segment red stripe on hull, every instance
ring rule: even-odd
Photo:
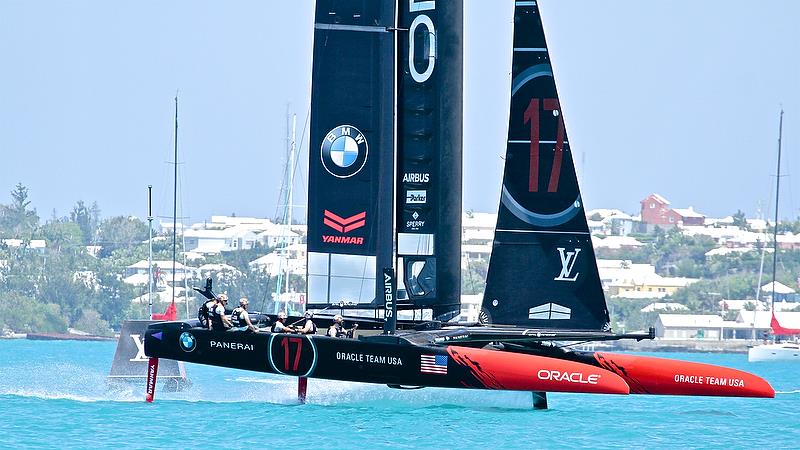
[[[629,355],[598,352],[593,355],[600,366],[619,375],[630,385],[631,393],[638,394],[713,396],[746,397],[755,397],[774,398],[774,390],[767,381],[755,375],[740,370],[700,363],[690,362],[645,356]]]
[[[451,346],[446,349],[455,363],[469,368],[472,373],[488,389],[560,392],[619,394],[627,394],[631,391],[625,381],[617,375],[597,367],[577,362],[533,355]]]

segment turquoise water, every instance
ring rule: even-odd
[[[400,392],[383,386],[310,380],[308,403],[300,406],[295,400],[297,379],[187,364],[187,372],[194,385],[186,392],[170,393],[157,392],[155,404],[145,404],[143,384],[109,392],[105,383],[115,349],[114,342],[50,342],[0,339],[0,448],[206,448],[279,447],[355,449],[476,448],[506,449],[557,448],[724,448],[800,448],[800,363],[749,364],[743,354],[660,354],[656,356],[720,364],[750,371],[766,378],[778,392],[775,399],[757,399],[549,394],[549,411],[531,411],[529,393],[428,389]]]

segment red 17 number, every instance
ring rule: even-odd
[[[552,98],[540,99],[532,97],[527,108],[524,112],[524,123],[530,124],[530,153],[529,192],[538,192],[539,176],[539,171],[540,115],[539,110],[541,101],[544,110],[549,111],[560,111],[558,99]],[[556,145],[550,177],[547,192],[557,192],[563,156],[564,125],[562,116],[559,114],[558,119]]]
[[[284,337],[281,342],[281,345],[284,349],[284,371],[296,371],[298,370],[301,354],[303,339],[298,337]],[[293,362],[293,366],[290,370],[290,344],[296,344],[296,354]]]

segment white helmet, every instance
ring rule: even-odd
[[[277,316],[278,319],[286,319],[287,317],[286,313],[284,311],[280,311]]]
[[[338,314],[337,313],[334,317],[334,321],[337,322],[342,322],[343,320],[343,319],[342,315]]]

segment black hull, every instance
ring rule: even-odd
[[[761,378],[739,370],[710,365],[643,356],[605,353],[577,353],[559,350],[540,343],[561,338],[579,339],[579,331],[470,328],[445,330],[400,332],[396,335],[379,335],[349,339],[333,338],[325,336],[276,333],[218,332],[193,327],[186,322],[161,322],[149,326],[145,335],[145,351],[152,363],[160,358],[267,373],[343,381],[384,384],[394,387],[434,387],[503,390],[621,394],[698,395],[756,397],[773,397],[775,391]],[[616,335],[595,332],[582,335],[585,340],[603,340],[624,338],[641,339],[648,335]],[[484,346],[487,340],[504,343]]]
[[[274,333],[217,332],[191,327],[188,323],[168,322],[150,325],[145,338],[145,350],[148,356],[260,372],[323,379],[405,386],[568,392],[627,394],[629,389],[621,378],[600,368],[576,362],[525,354],[454,346],[440,346],[433,343],[434,333],[416,332],[394,336],[380,335],[355,339],[332,338],[327,336]],[[571,374],[572,379],[554,379],[552,373]]]

